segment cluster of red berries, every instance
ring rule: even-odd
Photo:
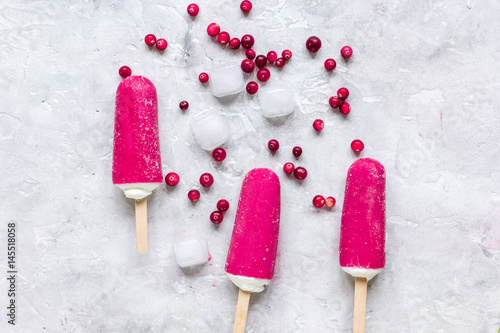
[[[223,220],[223,213],[228,210],[230,206],[228,201],[224,199],[222,199],[217,202],[216,208],[217,206],[217,210],[212,212],[210,215],[210,219],[212,223],[216,224],[220,224]]]
[[[148,46],[153,47],[151,46],[156,46],[157,49],[161,51],[165,50],[167,48],[168,44],[166,40],[162,38],[163,39],[157,39],[155,35],[153,34],[149,34],[145,36],[145,42]]]
[[[286,174],[292,174],[293,172],[294,177],[298,180],[304,180],[307,176],[307,171],[304,167],[298,166],[300,167],[295,168],[294,164],[290,162],[288,162],[284,164],[283,169]],[[268,142],[268,147],[271,152],[275,153],[279,148],[279,143],[277,140],[273,139]],[[292,149],[292,153],[297,159],[302,153],[302,148],[298,146],[297,146]]]
[[[349,103],[345,102],[349,95],[349,90],[343,87],[338,89],[337,94],[338,95],[330,97],[329,102],[330,106],[335,109],[335,108],[339,108],[340,112],[345,115],[349,114],[351,110]]]
[[[329,208],[331,208],[335,206],[336,202],[335,198],[330,196],[326,198],[321,195],[316,195],[313,199],[313,205],[318,208],[325,206]]]

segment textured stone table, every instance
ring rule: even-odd
[[[0,151],[1,179],[0,272],[1,332],[231,332],[238,289],[225,277],[224,268],[242,176],[253,167],[270,167],[280,175],[282,190],[281,234],[275,279],[264,293],[252,295],[246,332],[351,332],[354,282],[338,266],[339,226],[347,167],[357,158],[349,148],[352,139],[363,139],[366,148],[359,156],[378,158],[387,168],[387,269],[369,283],[366,332],[497,332],[500,321],[500,150],[500,79],[499,2],[470,0],[441,2],[381,1],[376,4],[359,1],[336,3],[325,1],[253,1],[254,8],[247,17],[241,13],[238,1],[199,1],[200,13],[194,20],[186,14],[187,1],[18,1],[0,3]],[[176,189],[159,188],[149,199],[150,252],[140,256],[135,249],[134,206],[111,181],[114,99],[121,65],[131,66],[133,73],[151,78],[158,90],[161,146],[164,172],[177,171],[182,179]],[[282,80],[294,86],[297,110],[281,121],[269,121],[260,114],[258,98],[244,92],[234,98],[216,99],[197,79],[198,74],[223,61],[244,59],[243,51],[223,48],[205,34],[208,23],[217,22],[232,35],[254,34],[257,54],[292,49],[293,59],[281,70],[271,66],[271,81]],[[225,147],[229,157],[219,166],[195,143],[188,122],[198,112],[211,108],[220,111],[231,127],[232,138]],[[207,239],[212,260],[199,268],[179,269],[174,260],[172,243],[180,234],[197,232]],[[7,325],[7,222],[17,223],[17,326]],[[352,112],[347,118],[330,108],[327,101],[341,85],[350,88]],[[204,171],[214,174],[215,183],[194,206],[185,196]],[[289,160],[308,169],[310,175],[302,184],[283,174],[282,165]],[[209,216],[220,198],[227,198],[232,205],[219,228],[210,223]],[[167,39],[170,45],[163,54],[146,46],[142,40],[148,32]],[[316,209],[310,204],[315,194],[334,195],[338,201],[334,210]],[[303,45],[310,35],[320,36],[324,46],[312,57]],[[348,43],[355,51],[349,63],[341,60],[338,50]],[[322,62],[332,56],[339,63],[332,75],[325,72]],[[282,148],[273,157],[266,147],[268,139],[279,139]],[[311,126],[316,117],[325,120],[325,129],[318,136]],[[290,148],[299,144],[305,151],[296,163]],[[180,100],[189,100],[190,108],[184,113],[177,108]]]

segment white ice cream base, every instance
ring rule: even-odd
[[[369,280],[376,276],[378,274],[383,270],[383,268],[375,269],[370,269],[355,267],[345,267],[341,266],[342,270],[354,277],[363,277]]]
[[[146,197],[151,194],[153,190],[157,188],[162,183],[130,183],[126,184],[115,184],[121,189],[122,189],[126,197],[137,200],[142,199]]]
[[[235,275],[228,273],[226,273],[231,281],[237,286],[241,289],[246,291],[253,292],[261,292],[264,290],[264,286],[268,285],[271,281],[272,280],[255,278],[250,277]]]

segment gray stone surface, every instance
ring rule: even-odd
[[[251,14],[242,15],[238,1],[199,1],[200,13],[194,20],[186,14],[187,1],[18,1],[0,2],[0,157],[1,175],[0,274],[1,332],[231,332],[238,291],[225,276],[224,268],[242,176],[253,167],[269,167],[279,174],[282,185],[282,213],[278,262],[273,282],[264,293],[252,295],[246,332],[351,332],[354,280],[341,271],[338,262],[339,227],[346,171],[356,157],[348,147],[357,137],[366,143],[361,156],[379,159],[387,170],[387,268],[369,283],[366,332],[496,332],[500,323],[500,152],[498,148],[500,128],[499,1],[354,1],[333,3],[328,1],[255,1]],[[146,76],[155,83],[159,95],[161,147],[164,173],[178,171],[182,182],[174,189],[159,188],[149,199],[150,252],[141,256],[135,250],[134,204],[111,182],[114,100],[120,66],[129,65],[135,74]],[[282,80],[294,86],[297,109],[289,118],[269,121],[261,115],[257,98],[244,92],[233,98],[216,99],[196,77],[218,63],[245,58],[242,50],[234,51],[222,47],[205,34],[208,23],[217,22],[232,35],[254,34],[258,54],[290,48],[294,58],[282,69],[271,66],[271,81]],[[221,112],[231,128],[232,137],[226,146],[228,158],[219,166],[194,140],[188,124],[193,115],[210,107]],[[6,324],[7,285],[6,222],[18,223],[18,321],[15,327]],[[205,236],[213,259],[202,267],[182,270],[176,264],[171,244],[180,234],[196,232]],[[329,108],[328,99],[341,85],[350,88],[352,112],[347,118]],[[194,206],[185,197],[203,172],[212,172],[216,182]],[[219,198],[227,198],[232,205],[219,228],[212,225],[208,218]],[[282,165],[289,160],[308,169],[310,175],[302,184],[283,174]],[[144,45],[143,37],[150,32],[167,39],[170,45],[163,54]],[[334,195],[338,202],[334,210],[316,209],[310,204],[315,194]],[[314,34],[324,41],[321,50],[312,57],[304,47],[305,39]],[[351,44],[355,54],[348,63],[340,59],[340,47]],[[322,62],[331,56],[339,62],[336,71],[326,74]],[[266,148],[268,139],[279,139],[282,148],[273,157]],[[325,120],[325,129],[318,136],[311,127],[316,117]],[[305,149],[297,162],[290,152],[295,144]],[[189,100],[190,108],[184,113],[177,106],[181,100]]]

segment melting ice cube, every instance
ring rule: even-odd
[[[242,71],[239,65],[235,62],[228,62],[223,64],[213,67],[210,72],[209,78],[209,82],[212,94],[216,97],[222,97],[231,95],[239,93],[244,89],[244,79]]]
[[[269,118],[277,117],[287,115],[293,112],[295,107],[294,97],[293,92],[290,87],[273,84],[275,85],[263,87],[259,90],[258,94],[261,107],[261,111],[264,117]]]
[[[208,248],[205,240],[197,235],[185,235],[178,238],[173,244],[174,252],[177,264],[181,267],[188,267],[197,265],[202,264],[208,261],[209,255]]]
[[[220,146],[229,140],[230,134],[230,130],[218,112],[214,110],[206,110],[195,115],[190,123],[191,128],[194,135],[195,139],[202,148],[210,151]]]

